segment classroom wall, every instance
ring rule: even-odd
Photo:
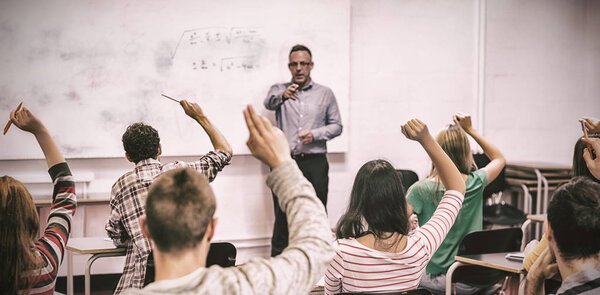
[[[575,120],[583,115],[600,116],[600,5],[598,1],[490,0],[484,2],[486,25],[484,49],[485,67],[483,101],[477,98],[478,68],[478,6],[476,1],[405,1],[389,0],[355,1],[351,1],[350,56],[350,112],[348,125],[349,147],[346,153],[329,155],[330,167],[329,219],[333,227],[345,208],[355,173],[365,161],[377,158],[389,159],[397,168],[414,169],[422,178],[427,174],[430,164],[425,153],[417,143],[406,140],[400,132],[400,125],[414,116],[422,119],[434,134],[451,120],[451,115],[458,111],[476,114],[482,101],[484,118],[474,118],[475,124],[484,119],[482,132],[503,151],[508,161],[530,160],[570,164],[573,143],[580,133]],[[273,218],[270,192],[264,184],[268,169],[251,156],[234,156],[232,163],[212,183],[217,197],[219,222],[215,239],[232,240],[240,249],[238,263],[257,255],[267,255]],[[89,189],[92,197],[108,197],[112,182],[133,166],[121,158],[109,159],[73,159],[69,161],[75,172],[93,170],[94,178]],[[101,236],[108,211],[106,206],[99,205],[78,210],[73,236]],[[0,174],[44,173],[45,161],[28,160],[24,161],[0,161]],[[122,260],[97,261],[99,272],[120,272]],[[42,186],[32,187],[35,195],[43,195],[50,190]],[[83,265],[76,265],[76,273],[83,273]],[[23,144],[35,144],[32,136],[31,141]],[[169,157],[163,161],[180,159]],[[86,257],[77,257],[81,262]]]
[[[598,1],[487,1],[486,83],[485,132],[505,153],[509,161],[541,161],[571,164],[574,143],[581,134],[581,128],[575,121],[583,115],[599,117],[600,111],[600,101],[598,59],[600,55],[599,39],[600,34]]]

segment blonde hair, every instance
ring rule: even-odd
[[[2,176],[0,180],[0,259],[2,266],[0,266],[0,276],[3,282],[0,289],[9,294],[15,294],[20,290],[30,290],[32,282],[30,277],[23,276],[23,273],[36,269],[39,263],[37,252],[34,246],[39,230],[39,217],[35,205],[29,192],[25,186],[20,181],[8,176]]]
[[[452,161],[461,174],[467,174],[477,169],[474,160],[467,135],[462,128],[455,124],[451,124],[446,128],[439,132],[436,138],[437,142]],[[436,176],[437,172],[432,164],[430,176]]]

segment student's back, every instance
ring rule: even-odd
[[[445,288],[445,274],[456,256],[462,238],[468,233],[482,229],[483,193],[485,186],[494,180],[501,172],[506,162],[500,151],[482,137],[472,128],[470,116],[457,115],[453,118],[455,123],[439,133],[436,140],[448,155],[461,173],[465,181],[466,191],[463,206],[454,224],[439,248],[433,255],[426,269],[426,273],[421,282],[420,286],[434,292],[443,293]],[[416,183],[408,190],[407,201],[412,207],[413,211],[418,217],[420,227],[429,221],[439,201],[445,190],[443,184],[439,182],[436,170],[432,168],[432,173],[428,179]],[[482,148],[484,152],[491,160],[488,165],[478,170],[474,170],[475,166],[468,139],[467,134],[472,136]],[[457,293],[462,294],[470,294],[480,289],[464,284],[457,284]]]
[[[64,257],[65,247],[70,234],[72,217],[75,212],[77,203],[73,179],[68,165],[43,124],[27,109],[11,112],[11,120],[18,128],[31,133],[35,136],[45,156],[51,178],[54,185],[51,208],[46,229],[41,237],[37,240],[39,229],[39,217],[31,196],[24,184],[8,176],[0,177],[0,294],[53,294],[59,267]]]
[[[417,287],[431,256],[439,246],[455,220],[462,203],[465,186],[464,182],[457,168],[429,133],[427,127],[416,118],[402,126],[403,133],[410,139],[418,141],[424,148],[439,171],[440,179],[448,188],[431,220],[422,227],[409,234],[409,223],[407,206],[401,181],[394,167],[386,160],[376,160],[368,162],[361,167],[356,176],[352,190],[348,208],[338,223],[336,234],[338,249],[325,274],[325,294],[332,294],[343,292],[373,292],[409,290]]]
[[[482,208],[483,204],[482,197],[483,191],[487,183],[487,171],[480,169],[474,172],[469,173],[466,182],[466,192],[462,207],[453,226],[448,233],[446,237],[427,265],[426,272],[429,274],[435,274],[446,273],[448,269],[453,262],[461,240],[468,233],[482,229]],[[418,217],[420,227],[430,220],[435,211],[440,200],[445,191],[443,184],[430,179],[426,179],[416,183],[410,187],[407,197],[408,203],[412,205],[413,211]]]

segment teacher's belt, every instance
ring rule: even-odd
[[[291,157],[296,160],[312,159],[316,158],[325,157],[326,154],[324,153],[308,154],[302,153],[298,153],[300,154],[291,154]]]

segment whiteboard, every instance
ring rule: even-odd
[[[289,49],[298,42],[311,48],[315,65],[312,74],[313,80],[332,89],[338,101],[344,126],[342,135],[328,143],[329,152],[345,152],[348,144],[350,0],[318,1],[238,1],[114,1],[41,1],[0,1],[0,77],[0,117],[8,120],[9,113],[21,100],[45,123],[67,158],[123,157],[121,135],[130,123],[142,121],[155,127],[159,132],[164,155],[198,155],[212,149],[208,138],[200,126],[185,114],[179,105],[160,96],[161,93],[197,102],[211,120],[230,142],[236,154],[249,154],[246,145],[247,133],[242,114],[245,105],[250,104],[274,121],[274,112],[265,110],[263,102],[272,84],[291,80],[286,66]],[[31,136],[12,127],[8,134],[0,139],[0,159],[29,159],[44,158]]]

